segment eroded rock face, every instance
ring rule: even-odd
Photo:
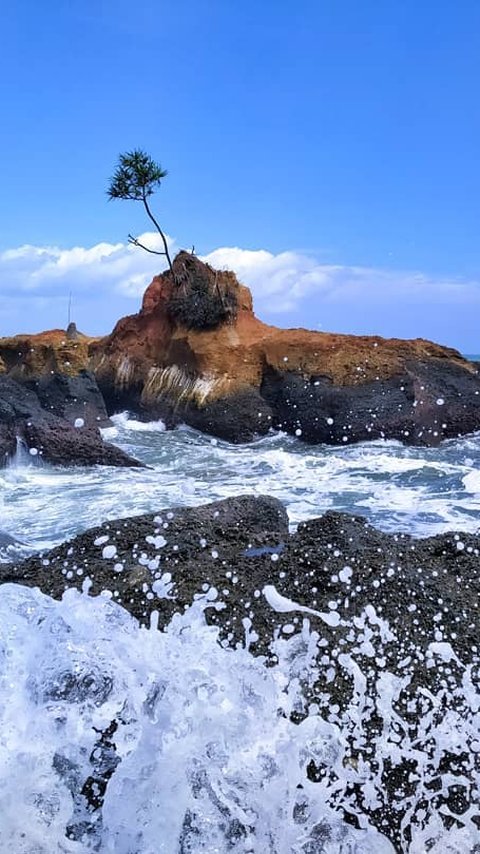
[[[0,339],[0,461],[3,465],[14,456],[19,440],[36,456],[52,464],[69,465],[104,465],[141,467],[141,464],[114,446],[103,442],[98,428],[109,423],[106,407],[93,373],[88,369],[90,339],[78,333],[73,338],[60,329],[37,335]]]
[[[399,439],[411,444],[436,444],[442,439],[480,429],[480,380],[477,366],[462,358],[457,351],[422,340],[407,341],[369,336],[348,336],[297,329],[285,330],[266,325],[254,316],[250,291],[239,284],[231,272],[217,272],[219,286],[235,291],[239,308],[235,321],[209,331],[192,331],[172,323],[168,307],[176,286],[169,272],[155,278],[146,291],[140,313],[121,319],[110,336],[90,346],[92,366],[110,412],[127,408],[145,419],[163,418],[170,427],[183,421],[201,430],[234,442],[249,441],[273,428],[286,430],[309,442],[344,443],[382,437]],[[174,270],[178,270],[186,257],[190,264],[205,267],[199,259],[181,252],[174,261]]]
[[[53,464],[68,465],[105,465],[143,467],[141,463],[130,457],[118,448],[103,441],[98,427],[85,424],[81,418],[74,424],[42,408],[39,398],[33,391],[16,382],[8,376],[0,376],[0,464],[4,465],[16,454],[18,441],[22,443],[32,455]]]
[[[110,521],[45,554],[14,566],[0,566],[0,581],[37,586],[57,598],[70,586],[81,587],[88,576],[92,594],[110,595],[146,625],[155,611],[161,629],[197,597],[215,588],[220,609],[208,608],[206,620],[219,626],[221,641],[225,646],[245,645],[274,664],[280,638],[292,639],[298,656],[298,679],[305,689],[305,704],[294,713],[301,720],[310,704],[327,720],[338,723],[347,742],[351,784],[338,783],[336,806],[349,814],[348,804],[356,804],[401,851],[408,850],[409,822],[424,821],[426,811],[436,817],[446,808],[461,821],[470,808],[478,819],[478,754],[476,750],[479,653],[480,536],[447,534],[422,540],[378,532],[362,518],[334,512],[301,524],[295,534],[289,534],[285,512],[279,502],[269,498],[246,496],[196,508],[174,508],[146,516]],[[313,781],[335,772],[312,762],[308,773]]]
[[[89,345],[95,340],[76,331],[74,335],[61,329],[34,335],[20,335],[10,338],[0,339],[0,363],[3,367],[0,372],[35,392],[45,410],[72,423],[81,418],[87,426],[100,427],[108,424],[108,417],[104,401],[93,374],[89,369]]]

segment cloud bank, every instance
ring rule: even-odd
[[[258,300],[268,301],[269,310],[284,312],[296,311],[305,299],[315,294],[323,301],[347,304],[360,300],[387,305],[399,297],[413,303],[421,304],[429,300],[446,303],[462,301],[480,303],[480,282],[459,281],[430,277],[418,272],[394,271],[368,267],[322,264],[315,257],[295,252],[286,252],[275,255],[264,250],[252,251],[235,248],[221,248],[210,253],[206,258],[214,267],[234,269],[242,280],[250,286]]]
[[[265,320],[283,325],[304,325],[313,328],[331,328],[340,331],[416,337],[432,337],[457,346],[480,351],[471,317],[477,317],[480,304],[480,281],[429,276],[421,272],[392,270],[370,267],[325,264],[313,255],[292,251],[274,254],[265,250],[249,250],[236,247],[222,247],[203,257],[215,267],[233,269],[241,281],[252,289],[257,314]],[[154,274],[165,268],[165,259],[124,243],[103,243],[88,247],[61,248],[26,245],[0,252],[0,335],[65,325],[69,293],[73,295],[74,317],[79,327],[93,334],[107,333],[120,316],[137,310],[144,290]],[[146,233],[138,238],[152,249],[162,249],[158,234]],[[168,239],[173,253],[176,249],[174,240]]]

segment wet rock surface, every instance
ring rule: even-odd
[[[36,393],[42,406],[45,410],[74,424],[77,419],[82,419],[85,425],[91,427],[101,427],[106,426],[110,423],[104,401],[93,374],[86,369],[75,376],[60,374],[45,375],[28,381],[24,384]]]
[[[274,414],[273,423],[275,427],[297,435],[305,441],[335,445],[384,438],[395,439],[409,445],[435,446],[443,439],[460,436],[477,430],[480,422],[480,390],[473,376],[457,364],[447,364],[437,359],[426,361],[408,361],[404,372],[397,376],[360,383],[354,386],[335,386],[329,377],[313,376],[307,381],[297,374],[268,371],[262,383],[262,394]]]
[[[0,376],[0,461],[4,466],[15,454],[19,443],[33,456],[53,464],[86,466],[98,464],[102,465],[143,467],[142,463],[130,457],[120,449],[103,441],[98,426],[86,425],[84,419],[80,418],[73,423],[43,408],[39,398],[35,392],[16,382],[10,376]]]
[[[243,496],[193,508],[173,508],[146,515],[107,522],[42,555],[34,556],[19,566],[2,568],[2,579],[36,585],[56,598],[72,585],[81,588],[86,576],[92,580],[92,596],[107,590],[138,619],[148,623],[152,609],[160,609],[161,625],[168,623],[174,610],[189,604],[195,594],[204,592],[204,584],[217,588],[220,599],[225,588],[225,611],[211,617],[225,625],[229,620],[231,640],[244,642],[244,628],[240,619],[251,612],[259,639],[251,645],[264,654],[283,617],[269,606],[262,591],[266,585],[274,584],[279,594],[313,610],[338,613],[339,620],[350,620],[369,604],[395,630],[406,636],[411,650],[440,634],[454,645],[459,658],[469,658],[478,640],[478,613],[480,590],[480,536],[468,534],[444,534],[420,540],[404,534],[386,534],[370,526],[363,517],[329,511],[322,517],[300,524],[296,533],[288,533],[288,519],[282,504],[274,498]],[[169,572],[171,576],[169,599],[145,596],[157,576]],[[326,626],[324,630],[335,637],[338,626]]]
[[[273,413],[271,408],[257,390],[252,388],[241,392],[233,396],[209,402],[202,407],[191,402],[185,410],[177,410],[177,416],[182,413],[186,422],[191,426],[205,433],[213,435],[221,439],[237,444],[253,441],[262,435],[266,435],[274,425]]]
[[[93,374],[89,369],[89,349],[92,339],[76,330],[75,324],[70,324],[69,330],[54,330],[47,332],[29,335],[20,335],[10,338],[0,338],[0,373],[6,376],[36,393],[41,405],[46,411],[73,423],[80,417],[87,426],[104,426],[109,422],[104,401]]]
[[[480,827],[477,808],[480,755],[475,747],[478,731],[480,536],[451,533],[422,540],[378,532],[362,518],[333,512],[300,525],[297,532],[289,535],[285,511],[278,500],[247,496],[199,507],[161,510],[158,514],[108,522],[43,555],[20,564],[0,567],[0,581],[32,585],[57,598],[70,586],[82,587],[88,576],[91,594],[111,596],[146,625],[155,611],[161,628],[199,596],[215,588],[217,595],[206,617],[219,626],[224,646],[245,645],[273,665],[282,640],[295,639],[299,678],[306,702],[295,712],[301,720],[309,706],[340,726],[350,746],[352,781],[339,796],[339,804],[348,819],[349,804],[359,806],[402,852],[409,841],[409,823],[416,820],[417,809],[441,815],[447,827],[459,826],[468,810]],[[309,776],[320,780],[332,770],[311,764]],[[314,634],[305,634],[306,619]]]

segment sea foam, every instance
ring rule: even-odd
[[[365,691],[366,681],[358,663],[350,655],[339,656],[339,664],[352,674],[356,698],[349,712],[350,732],[323,718],[314,705],[305,708],[304,685],[315,679],[319,638],[305,618],[301,634],[275,642],[278,665],[267,667],[244,646],[228,650],[219,640],[218,629],[206,624],[205,609],[222,607],[212,589],[159,633],[154,615],[150,629],[143,628],[107,595],[89,598],[87,580],[83,593],[68,589],[60,603],[37,591],[6,583],[0,590],[0,848],[20,854],[68,854],[97,851],[113,854],[195,854],[319,854],[394,854],[388,837],[375,831],[350,798],[354,783],[362,783],[366,805],[381,796],[381,774],[374,780],[363,762],[352,763],[347,736],[362,738],[363,719],[371,713]],[[417,758],[425,783],[445,749],[471,750],[478,741],[480,699],[466,667],[463,687],[471,713],[468,722],[454,709],[445,711],[435,696],[415,743],[408,738],[408,727],[393,708],[403,680],[385,671],[381,675],[376,710],[385,723],[375,747],[380,765],[401,755]],[[428,810],[428,788],[422,785],[417,799],[411,797],[405,820],[411,823],[414,838],[402,849],[415,854],[472,851],[479,831],[467,813],[462,826],[445,831],[441,815]],[[389,640],[388,627],[372,612],[361,618],[378,626],[385,642]],[[316,783],[309,779],[310,764],[329,769]],[[342,803],[358,820],[357,828],[343,822]],[[431,650],[432,660],[447,655],[444,648]],[[301,723],[292,723],[292,714],[304,708]],[[450,778],[439,783],[448,789]]]

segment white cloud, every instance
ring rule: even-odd
[[[299,322],[313,328],[320,326],[340,331],[367,332],[404,337],[422,335],[454,343],[464,340],[464,329],[474,343],[477,339],[473,319],[477,317],[480,300],[480,282],[432,276],[416,271],[402,271],[368,267],[326,264],[313,255],[292,251],[274,254],[265,250],[250,250],[223,246],[204,257],[215,267],[233,269],[241,281],[252,289],[257,314],[263,319],[285,325]],[[120,316],[137,310],[143,293],[151,278],[166,267],[165,259],[128,244],[102,242],[90,247],[79,246],[67,249],[26,245],[0,252],[0,335],[64,325],[69,292],[73,293],[76,321],[86,331],[97,334],[109,331]],[[144,233],[138,240],[153,249],[162,250],[160,236],[154,233]],[[171,252],[175,252],[175,242],[169,238]]]
[[[28,244],[0,253],[0,290],[2,294],[34,291],[48,295],[68,290],[84,292],[101,290],[136,297],[142,293],[154,274],[166,266],[165,258],[147,253],[130,244],[119,243],[113,244],[103,242],[87,248],[78,246],[68,249],[56,247],[37,247]],[[145,233],[137,238],[151,249],[159,250],[163,248],[159,234]]]
[[[327,269],[312,258],[295,252],[285,252],[275,255],[264,250],[253,251],[236,248],[220,248],[207,255],[205,259],[215,267],[234,269],[240,280],[252,288],[254,295],[261,300],[268,299],[270,308],[282,312],[291,311],[309,293],[316,291],[320,294],[328,288],[329,283]]]
[[[299,308],[302,302],[316,294],[323,303],[342,303],[350,305],[356,301],[390,304],[400,299],[413,303],[424,303],[430,300],[438,302],[480,302],[480,282],[460,280],[429,276],[419,272],[390,270],[356,266],[322,264],[314,256],[292,252],[286,252],[275,255],[263,250],[254,251],[235,248],[220,248],[206,256],[207,261],[217,267],[234,269],[241,280],[252,288],[258,306],[265,303],[270,311],[289,312]]]

